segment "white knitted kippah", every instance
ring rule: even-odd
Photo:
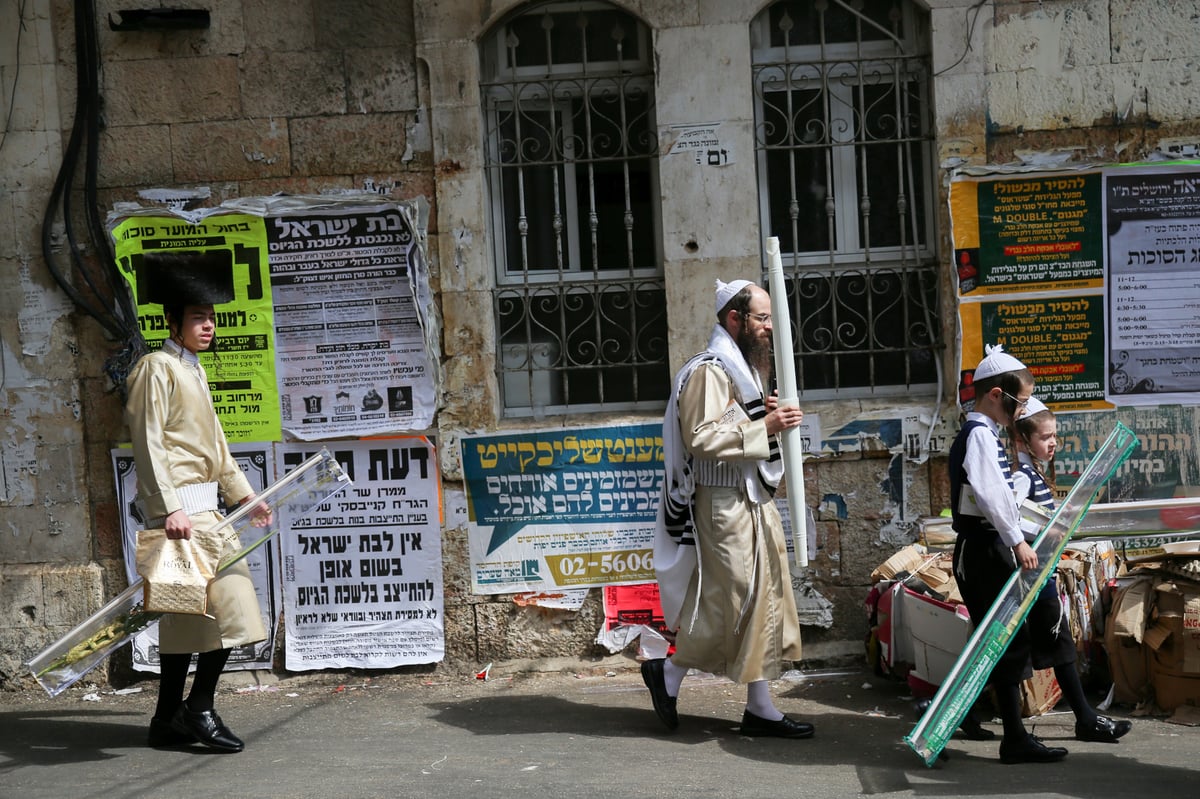
[[[1024,408],[1023,416],[1027,417],[1037,413],[1049,410],[1042,400],[1032,396],[1027,402]]]
[[[716,312],[719,313],[733,297],[745,287],[752,284],[752,281],[741,279],[726,283],[717,278],[716,283]]]
[[[1002,345],[985,345],[986,355],[979,363],[974,372],[973,380],[977,381],[1003,373],[1021,370],[1026,368],[1024,364],[1016,358],[1004,352]]]

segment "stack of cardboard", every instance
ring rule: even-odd
[[[950,551],[931,551],[918,543],[898,552],[878,567],[871,575],[876,584],[867,602],[873,625],[869,645],[878,671],[905,679],[916,697],[932,696],[953,667],[972,634],[973,627],[953,576]],[[1041,715],[1054,707],[1063,695],[1051,669],[1038,671],[1021,685],[1025,716]]]
[[[1184,705],[1200,705],[1200,560],[1191,559],[1183,566],[1143,568],[1120,580],[1106,628],[1105,642],[1112,666],[1115,700],[1169,713]]]

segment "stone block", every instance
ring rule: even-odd
[[[174,125],[173,130],[175,176],[178,181],[199,182],[214,180],[243,180],[287,176],[292,172],[287,125],[280,120],[256,119]]]
[[[674,124],[723,120],[722,131],[732,123],[749,123],[753,118],[753,95],[747,84],[751,76],[750,39],[745,23],[661,29],[655,36],[655,62],[659,65],[655,88],[656,102],[655,117],[661,129]],[[750,150],[737,150],[737,156],[753,169],[754,154],[752,139]]]
[[[869,586],[840,586],[818,585],[819,592],[832,603],[833,623],[828,629],[805,625],[802,629],[802,661],[808,669],[862,664],[866,656],[864,641],[868,631],[867,617],[862,605],[869,591]]]
[[[70,505],[58,505],[48,508],[38,505],[6,506],[4,510],[4,524],[8,534],[0,538],[0,563],[43,563],[56,564],[87,561],[91,555],[91,536],[89,515],[85,505],[79,503]]]
[[[421,43],[416,55],[424,64],[428,80],[428,94],[432,108],[459,106],[481,107],[480,86],[480,58],[477,46],[471,39],[452,38],[442,41]]]
[[[488,3],[486,9],[474,0],[450,0],[449,2],[429,3],[413,3],[414,27],[418,44],[427,42],[470,41],[478,40],[485,32],[490,30],[501,20],[507,17],[514,9],[523,4],[524,0],[498,0]]]
[[[443,292],[442,312],[445,332],[444,355],[451,356],[467,353],[487,353],[493,351],[495,335],[492,320],[491,296],[489,292],[456,292]]]
[[[3,35],[0,35],[0,64],[7,66],[19,63],[24,66],[50,64],[56,63],[56,53],[55,49],[56,35],[54,0],[46,2],[26,3],[20,7],[23,12],[20,25],[14,24],[5,26]],[[12,11],[18,11],[15,6]]]
[[[1109,9],[1107,0],[1067,0],[1063,2],[1021,7],[1009,4],[1007,8],[998,8],[993,22],[987,51],[991,69],[997,72],[1033,70],[1047,83],[1052,83],[1066,71],[1109,63]]]
[[[93,513],[93,523],[95,531],[95,549],[97,557],[109,559],[122,559],[125,548],[121,526],[122,513],[114,499],[110,501],[94,502]]]
[[[478,356],[470,354],[464,354],[447,358],[443,365],[445,406],[439,415],[440,427],[445,428],[473,430],[489,428],[495,424],[496,413],[495,409],[498,392],[492,356]]]
[[[273,0],[242,0],[242,18],[248,50],[279,51],[297,50],[306,51],[315,47],[316,40],[315,19],[312,0],[294,0],[288,3],[280,3]]]
[[[0,149],[0,192],[22,192],[45,188],[47,193],[54,179],[52,165],[56,166],[61,161],[61,147],[58,133],[47,131],[30,131],[10,130],[4,137],[4,147]]]
[[[1195,74],[1194,61],[1200,53],[1200,19],[1194,3],[1182,3],[1177,0],[1114,0],[1102,4],[1105,12],[1099,21],[1111,30],[1111,59],[1113,63],[1128,65],[1139,71],[1149,62],[1157,61],[1174,62],[1185,68],[1192,62],[1189,72]]]
[[[214,186],[214,193],[220,192],[221,199],[266,196],[281,192],[287,194],[311,194],[338,193],[342,191],[358,188],[356,181],[351,177],[343,175],[317,176],[304,176],[297,175],[271,178],[260,178],[247,180],[222,186]]]
[[[368,113],[413,110],[419,106],[415,65],[412,50],[399,50],[393,46],[378,48],[356,48],[345,52],[346,104],[349,113]]]
[[[987,122],[989,78],[981,74],[958,74],[937,78],[938,101],[935,108],[936,115],[935,126],[939,133],[939,138],[956,137],[972,137],[982,141]],[[981,145],[983,154],[973,162],[982,164],[987,162],[985,141]]]
[[[432,140],[432,156],[435,160],[439,185],[444,178],[460,178],[466,175],[472,177],[479,172],[477,180],[484,180],[481,171],[485,162],[479,134],[487,122],[481,119],[481,109],[477,106],[458,105],[454,106],[434,106],[429,117]]]
[[[115,126],[142,124],[196,122],[238,118],[242,116],[239,88],[239,71],[237,57],[223,55],[210,57],[117,61],[106,64],[104,78],[105,111],[108,124]]]
[[[25,630],[45,623],[41,568],[32,564],[10,563],[0,570],[0,629],[16,629]]]
[[[929,16],[931,34],[932,70],[942,78],[982,74],[985,70],[985,59],[988,30],[987,14],[975,4],[957,3],[942,3],[939,8],[932,9]],[[940,90],[938,95],[939,105],[943,98]],[[982,13],[982,19],[975,16]]]
[[[174,179],[171,156],[171,131],[168,125],[136,125],[119,127],[108,127],[103,130],[100,139],[101,155],[98,166],[98,186],[133,185],[170,185]]]
[[[445,607],[444,617],[445,657],[447,662],[465,662],[473,664],[478,661],[475,618],[475,605],[457,605]]]
[[[12,107],[7,109],[5,116],[8,121],[6,131],[56,131],[63,125],[59,113],[56,65],[52,62],[44,64],[29,63],[24,60],[18,71],[12,63],[4,63],[0,68],[0,85],[12,101]]]
[[[322,174],[363,173],[376,170],[399,170],[403,168],[402,156],[405,150],[405,131],[410,115],[396,113],[293,119],[290,126],[293,171],[302,174]]]
[[[243,105],[247,112],[255,117],[275,116],[284,117],[304,117],[325,114],[341,114],[347,111],[346,77],[343,67],[343,53],[337,49],[283,52],[257,51],[245,54],[241,61],[240,87]]]
[[[667,258],[684,257],[716,259],[752,255],[757,265],[761,246],[757,204],[753,202],[730,202],[731,197],[757,197],[752,128],[749,123],[725,123],[720,127],[721,151],[729,153],[730,163],[724,166],[711,166],[706,163],[697,163],[695,152],[667,153],[676,133],[660,128],[661,155],[659,170],[663,239]]]
[[[19,268],[16,262],[22,248],[33,245],[27,229],[18,230],[15,218],[18,208],[17,196],[9,193],[0,193],[0,270],[0,274],[15,274]],[[15,305],[16,298],[0,295],[0,302],[4,306]],[[29,193],[22,193],[19,207],[23,210],[28,207],[25,203]],[[10,319],[14,316],[15,307],[11,310],[6,308],[4,317]]]
[[[1114,83],[1118,88],[1115,92],[1118,110],[1128,108],[1134,112],[1125,117],[1137,119],[1136,113],[1140,105],[1139,99],[1144,98],[1146,115],[1157,122],[1179,124],[1187,130],[1187,140],[1194,144],[1200,137],[1196,135],[1195,121],[1200,115],[1200,81],[1196,77],[1196,65],[1200,58],[1172,60],[1155,60],[1140,75],[1141,79],[1132,91],[1123,91],[1125,84],[1117,82],[1124,76],[1120,70],[1115,70]]]
[[[443,585],[443,594],[446,605],[474,604],[487,601],[486,597],[472,593],[472,585],[468,535],[465,528],[456,527],[443,530],[442,537]]]
[[[515,651],[509,647],[519,642],[510,641],[510,625],[517,608],[509,601],[481,603],[473,606],[476,626],[476,653],[480,662],[502,660],[517,656],[528,656],[530,651],[518,646]]]
[[[361,0],[352,4],[322,0],[316,0],[313,4],[317,46],[326,48],[347,47],[347,43],[353,43],[355,47],[390,46],[402,51],[410,51],[415,41],[413,22],[413,0]]]
[[[103,571],[97,563],[49,568],[42,574],[43,602],[43,623],[48,628],[73,627],[101,608],[107,600],[103,585]]]

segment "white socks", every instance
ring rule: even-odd
[[[676,697],[678,696],[681,684],[689,669],[676,666],[670,658],[665,658],[663,666],[663,674],[666,691],[669,696]]]
[[[747,696],[746,709],[756,716],[771,721],[778,721],[785,715],[774,706],[770,691],[769,682],[765,680],[752,682],[747,685]],[[670,658],[666,658],[663,663],[663,674],[666,691],[669,696],[678,697],[681,684],[689,669],[676,666]]]
[[[772,700],[768,680],[753,681],[747,685],[747,698],[746,709],[755,716],[772,721],[777,721],[783,718],[784,714],[775,707]]]

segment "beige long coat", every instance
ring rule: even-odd
[[[772,501],[760,505],[749,500],[744,487],[695,486],[694,517],[699,565],[686,592],[673,662],[679,666],[724,674],[739,684],[779,678],[782,661],[795,661],[801,658],[800,628],[788,565],[781,516]],[[734,396],[732,381],[719,366],[710,364],[698,368],[685,385],[679,399],[679,419],[684,445],[696,459],[754,461],[767,458],[770,450],[764,420],[728,424],[721,420]]]

